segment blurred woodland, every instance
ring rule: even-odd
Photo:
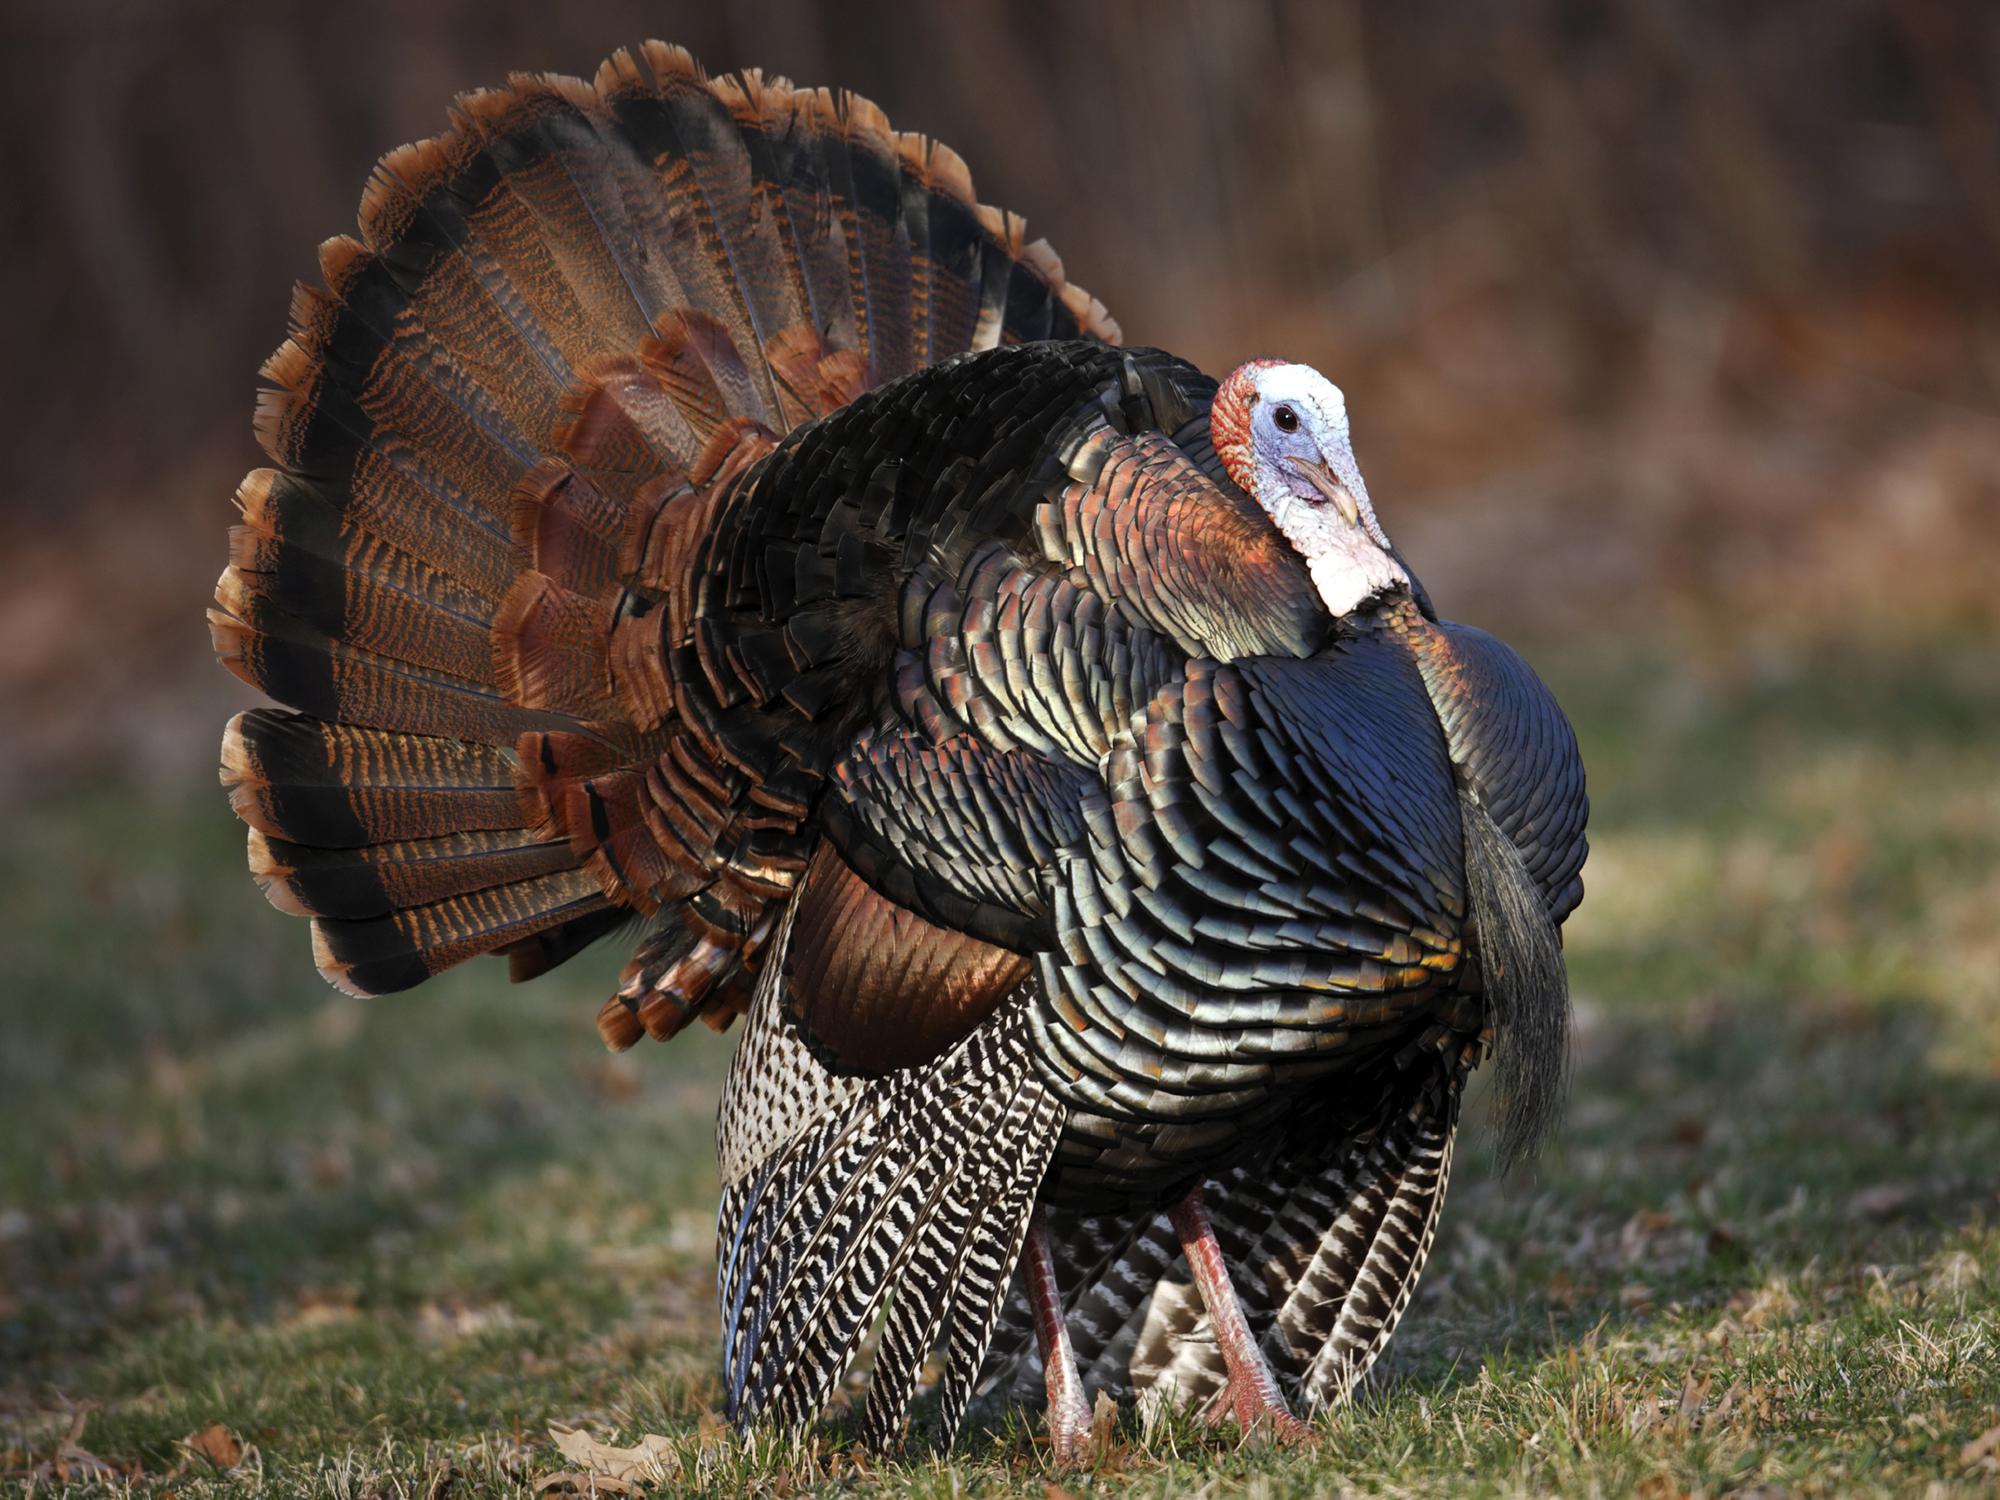
[[[689,46],[712,71],[750,66],[854,89],[965,155],[983,199],[1023,212],[1138,343],[1164,344],[1218,372],[1255,353],[1318,363],[1349,391],[1361,457],[1385,520],[1448,613],[1546,642],[1646,633],[1740,674],[1800,643],[1995,628],[2000,491],[2000,7],[1966,0],[1799,0],[1795,3],[1187,4],[817,6],[797,0],[552,5],[521,0],[8,3],[0,27],[0,132],[10,210],[0,228],[12,480],[0,497],[0,799],[45,792],[109,770],[179,781],[212,763],[216,729],[243,692],[211,663],[202,611],[222,560],[234,481],[259,460],[248,423],[257,365],[283,335],[289,282],[315,273],[316,241],[350,226],[367,169],[385,149],[441,129],[453,94],[523,69],[587,73],[614,47],[654,34]]]

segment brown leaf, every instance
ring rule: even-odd
[[[1961,1449],[1959,1455],[1960,1462],[1968,1466],[1977,1464],[1991,1456],[2000,1455],[2000,1424],[1996,1424],[1983,1433],[1967,1442]]]
[[[242,1461],[243,1448],[239,1439],[220,1423],[209,1426],[183,1439],[183,1444],[191,1455],[202,1458],[219,1469],[232,1469]]]
[[[613,1103],[626,1103],[639,1096],[641,1089],[640,1077],[632,1059],[622,1056],[604,1058],[593,1064],[578,1068],[585,1082],[601,1097]]]
[[[1640,1209],[1620,1229],[1618,1240],[1621,1256],[1628,1262],[1639,1261],[1647,1256],[1655,1241],[1674,1228],[1675,1220],[1671,1214],[1659,1209]]]
[[[52,1468],[55,1477],[64,1484],[97,1480],[117,1480],[123,1472],[118,1467],[71,1443],[64,1443],[53,1460]]]
[[[549,1430],[552,1441],[561,1453],[601,1489],[617,1486],[623,1494],[638,1486],[673,1482],[679,1477],[681,1464],[673,1442],[660,1435],[644,1435],[637,1445],[622,1448],[595,1439],[583,1431],[552,1425]],[[554,1480],[562,1476],[545,1476]]]
[[[59,1446],[50,1466],[55,1477],[64,1484],[97,1480],[115,1480],[127,1471],[83,1449],[80,1442],[90,1413],[97,1408],[94,1402],[84,1402],[74,1409],[68,1431]]]
[[[1684,1116],[1673,1121],[1668,1133],[1668,1139],[1674,1145],[1691,1148],[1702,1145],[1706,1141],[1709,1128],[1708,1122],[1698,1117]]]

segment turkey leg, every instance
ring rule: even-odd
[[[1065,1314],[1056,1280],[1053,1249],[1044,1208],[1038,1204],[1031,1213],[1025,1250],[1027,1284],[1046,1381],[1048,1430],[1057,1463],[1067,1466],[1081,1464],[1087,1454],[1091,1435],[1091,1414],[1066,1327]]]
[[[1215,1236],[1199,1186],[1170,1210],[1170,1218],[1188,1260],[1193,1279],[1202,1298],[1227,1371],[1227,1385],[1218,1404],[1227,1403],[1246,1433],[1262,1421],[1274,1436],[1288,1442],[1309,1441],[1311,1431],[1292,1414],[1273,1373],[1250,1330]]]

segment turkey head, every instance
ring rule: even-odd
[[[1257,502],[1306,563],[1315,586],[1328,611],[1338,619],[1398,590],[1410,591],[1412,582],[1377,520],[1353,452],[1343,392],[1319,372],[1305,365],[1261,358],[1238,367],[1216,391],[1210,419],[1214,449],[1231,479]]]

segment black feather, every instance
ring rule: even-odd
[[[1535,1155],[1562,1118],[1568,1097],[1570,1008],[1566,972],[1557,928],[1514,842],[1500,829],[1473,790],[1460,791],[1466,867],[1483,982],[1496,1026],[1495,1056],[1499,1151],[1508,1168]]]

